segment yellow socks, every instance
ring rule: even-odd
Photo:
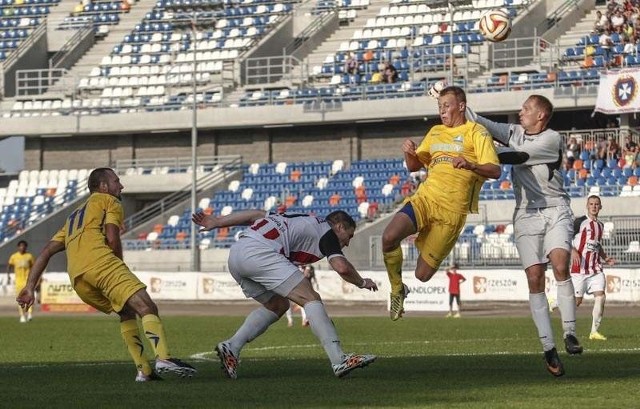
[[[145,356],[143,342],[140,336],[136,320],[128,320],[120,323],[122,337],[135,364],[138,370],[143,372],[146,375],[151,375],[152,370]]]
[[[391,293],[397,295],[402,293],[403,286],[402,277],[402,272],[403,256],[401,247],[397,247],[397,248],[389,252],[383,253],[384,262],[386,267],[391,286]]]
[[[162,359],[167,359],[171,357],[170,353],[169,353],[165,335],[162,323],[159,317],[152,314],[142,316],[142,325],[144,329],[145,335],[149,340],[157,358]]]

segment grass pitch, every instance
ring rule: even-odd
[[[242,317],[168,317],[164,319],[173,354],[194,364],[199,370],[198,376],[188,380],[167,377],[164,382],[134,383],[135,371],[119,334],[119,326],[116,317],[48,317],[40,315],[30,324],[19,324],[15,318],[0,318],[0,408],[122,408],[135,407],[169,408],[242,407],[275,408],[395,407],[400,408],[577,408],[594,407],[639,408],[637,388],[640,380],[640,324],[636,318],[605,317],[601,331],[610,338],[605,342],[588,341],[587,336],[591,320],[580,319],[578,323],[585,353],[578,357],[569,357],[563,351],[559,328],[555,327],[557,341],[567,373],[563,378],[554,378],[546,372],[534,327],[530,318],[463,318],[459,320],[427,317],[407,318],[395,323],[386,318],[335,318],[345,351],[378,354],[378,361],[341,379],[335,378],[321,348],[309,329],[300,327],[287,328],[284,319],[273,325],[268,332],[244,348],[237,381],[225,379],[211,350],[216,343],[229,336],[242,322]]]

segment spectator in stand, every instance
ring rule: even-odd
[[[340,203],[341,197],[337,192],[330,196],[329,201],[329,205],[333,207],[338,205]]]
[[[567,161],[570,169],[577,158],[578,159],[580,155],[581,149],[580,145],[575,137],[571,137],[567,146],[566,151]]]
[[[637,144],[633,141],[629,135],[626,135],[624,139],[625,143],[624,147],[625,151],[628,151],[637,146]]]
[[[301,177],[302,173],[299,169],[295,169],[291,171],[290,178],[292,182],[299,182]]]
[[[610,66],[612,54],[612,49],[614,45],[611,36],[611,32],[609,29],[605,29],[604,33],[601,34],[599,38],[599,43],[600,47],[603,51],[603,56],[605,65],[607,68]]]
[[[593,31],[598,34],[601,34],[609,23],[609,21],[606,15],[607,14],[603,15],[601,11],[597,11],[596,14],[596,20],[594,24],[594,28]]]
[[[607,159],[607,153],[608,145],[607,141],[604,136],[605,135],[601,135],[599,138],[597,145],[596,154],[596,159],[605,160]]]
[[[379,84],[383,82],[384,80],[384,76],[382,71],[376,71],[372,74],[370,82],[372,84]]]
[[[358,67],[359,63],[358,62],[355,53],[351,52],[345,62],[345,71],[348,75],[350,84],[356,84],[357,82],[356,76],[358,73]]]
[[[636,146],[632,147],[624,150],[623,159],[624,162],[623,165],[624,168],[634,168],[634,165],[636,161]]]
[[[609,159],[613,159],[617,160],[619,158],[620,154],[620,147],[617,141],[612,136],[608,136],[608,151],[607,158]]]
[[[622,34],[623,40],[628,40],[633,38],[634,34],[634,29],[633,25],[631,25],[625,22],[622,27]]]
[[[624,39],[623,37],[623,54],[626,55],[634,54],[635,52],[635,45],[631,42],[629,38],[625,37]]]
[[[387,62],[385,66],[383,74],[384,78],[384,82],[389,83],[394,83],[396,82],[398,77],[398,73],[395,67],[389,62]]]
[[[617,9],[610,19],[611,25],[613,31],[620,32],[620,31],[622,27],[625,22],[625,18],[620,9]]]

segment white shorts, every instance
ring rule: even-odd
[[[554,207],[535,209],[516,209],[514,213],[514,226],[515,242],[524,269],[537,264],[545,264],[549,262],[548,255],[552,250],[559,248],[570,252],[573,233],[573,213],[569,206]]]
[[[250,237],[243,237],[231,246],[228,264],[230,273],[239,285],[247,298],[252,298],[261,303],[265,303],[276,294],[286,297],[305,278],[298,267],[268,245]]]
[[[604,292],[606,287],[606,281],[604,273],[600,272],[595,274],[588,275],[582,274],[571,274],[571,278],[574,286],[575,292],[575,297],[583,297],[585,293],[589,295],[595,292]]]

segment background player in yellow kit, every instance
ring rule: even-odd
[[[123,224],[124,214],[119,195],[123,188],[117,175],[110,168],[98,168],[91,172],[87,184],[91,194],[87,201],[71,213],[62,229],[48,243],[38,257],[30,273],[26,286],[17,297],[18,303],[25,309],[34,303],[34,288],[52,255],[66,249],[67,255],[67,269],[74,289],[84,302],[107,314],[115,311],[120,316],[122,336],[138,369],[136,380],[141,382],[160,379],[156,373],[173,372],[183,376],[190,376],[196,372],[194,368],[178,359],[171,357],[157,307],[148,294],[145,285],[131,272],[122,259],[122,247],[120,239],[120,228]],[[142,338],[139,333],[136,316],[141,316],[144,334],[150,342],[156,356],[155,373],[145,356]]]
[[[419,233],[415,243],[420,253],[415,272],[415,277],[424,282],[430,279],[453,248],[470,212],[477,212],[480,187],[487,178],[499,178],[501,170],[491,136],[483,126],[465,119],[466,95],[460,87],[451,86],[443,89],[438,99],[438,107],[442,124],[431,128],[419,146],[409,139],[403,143],[402,148],[408,169],[411,173],[427,166],[429,176],[419,187],[416,193],[407,199],[406,203],[386,227],[382,237],[384,261],[391,284],[391,320],[397,320],[402,316],[404,299],[408,293],[408,288],[402,281],[403,256],[400,244],[403,239],[415,233]]]
[[[29,272],[34,264],[35,260],[32,254],[27,252],[28,245],[26,241],[22,240],[18,242],[17,248],[18,250],[10,256],[7,267],[7,283],[10,283],[10,276],[11,268],[13,267],[14,272],[15,294],[18,294],[26,285]],[[32,312],[33,308],[32,306],[28,309],[27,316],[25,316],[25,312],[21,307],[19,310],[20,322],[25,323],[32,320]]]

